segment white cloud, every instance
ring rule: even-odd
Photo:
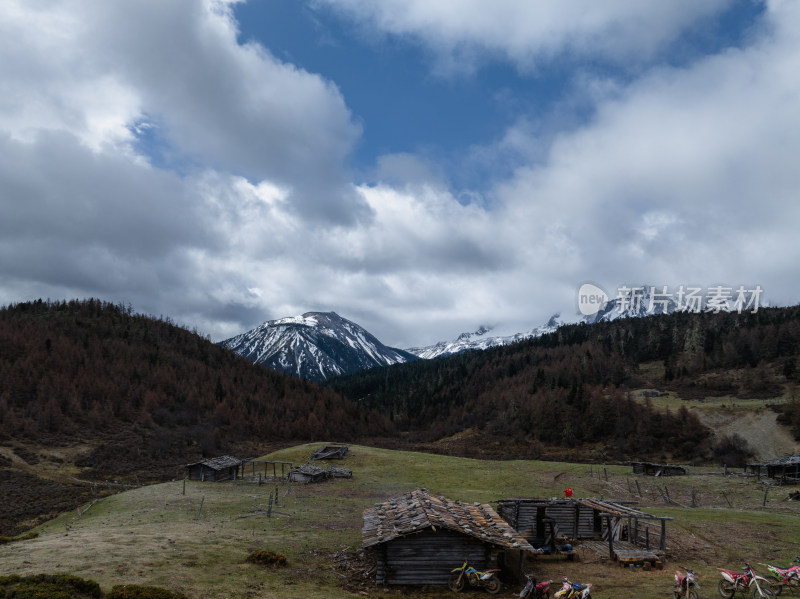
[[[562,0],[558,2],[531,2],[526,0],[394,0],[316,0],[317,4],[326,5],[364,24],[368,29],[416,39],[436,52],[442,68],[449,70],[471,70],[489,53],[508,59],[524,70],[550,59],[567,55],[638,63],[661,49],[688,27],[714,15],[731,2],[727,0],[700,2],[681,0],[670,2],[629,2],[625,0],[607,0],[603,2],[588,2],[581,0]]]
[[[236,24],[227,3],[210,0],[199,2],[192,0],[91,3],[80,0],[40,3],[11,1],[3,5],[4,17],[0,23],[0,79],[3,93],[0,102],[0,126],[15,139],[31,141],[41,131],[69,131],[96,152],[106,145],[132,144],[136,126],[143,122],[164,141],[175,159],[204,167],[228,170],[257,181],[267,179],[291,190],[293,205],[309,219],[343,221],[351,220],[359,207],[356,196],[349,195],[345,161],[360,133],[335,84],[276,59],[258,44],[238,45]]]
[[[341,94],[332,82],[279,61],[258,45],[239,45],[228,4],[182,0],[100,4],[68,0],[46,3],[5,2],[0,20],[0,297],[0,303],[39,297],[98,297],[132,303],[137,310],[169,316],[221,339],[264,320],[312,310],[333,310],[364,325],[386,342],[406,347],[448,338],[483,323],[505,321],[526,329],[573,305],[578,284],[590,279],[610,289],[619,284],[759,284],[778,302],[798,302],[797,273],[800,174],[794,164],[800,152],[800,84],[795,74],[800,60],[800,11],[794,3],[770,2],[761,35],[748,46],[702,59],[682,68],[650,68],[631,84],[612,88],[586,77],[580,89],[597,104],[594,119],[577,129],[540,133],[524,119],[499,136],[497,146],[471,149],[474,164],[515,167],[483,196],[447,189],[437,167],[408,154],[379,159],[380,185],[353,181],[345,166],[359,133]],[[616,60],[657,49],[710,5],[653,3],[624,15],[623,3],[594,3],[580,16],[573,2],[543,8],[500,2],[481,28],[477,3],[465,3],[452,22],[443,22],[445,3],[358,3],[352,0],[344,8],[361,11],[388,32],[424,37],[431,46],[453,52],[462,44],[496,51],[523,66],[543,54],[596,51]],[[165,146],[166,165],[150,164],[140,146],[153,136]]]

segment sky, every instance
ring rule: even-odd
[[[559,311],[566,320],[578,317],[577,289],[589,281],[614,296],[620,286],[762,288],[762,303],[791,306],[800,302],[800,166],[800,3],[790,0],[544,1],[516,0],[169,0],[3,0],[0,17],[0,304],[93,297],[131,305],[136,312],[167,317],[218,342],[270,320],[313,311],[333,311],[362,325],[388,346],[423,346],[489,325],[499,332],[528,331]]]

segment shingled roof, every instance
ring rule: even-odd
[[[504,547],[533,552],[533,547],[515,530],[511,527],[487,504],[467,504],[431,494],[425,489],[418,489],[374,506],[365,510],[363,514],[364,522],[362,532],[364,548],[386,542],[401,536],[421,531],[428,528],[441,528],[462,533],[488,543]]]
[[[190,464],[186,467],[190,467],[202,464],[216,471],[222,470],[228,468],[237,467],[242,464],[243,460],[230,456],[225,455]]]
[[[786,455],[766,463],[765,465],[770,466],[784,466],[789,465],[800,464],[800,455],[796,454],[786,454]]]

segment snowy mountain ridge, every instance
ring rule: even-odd
[[[314,381],[322,381],[335,376],[377,366],[384,366],[420,359],[430,359],[472,350],[480,350],[509,344],[551,333],[570,321],[564,321],[557,312],[546,323],[524,332],[505,335],[490,335],[493,327],[481,326],[473,332],[464,332],[451,341],[441,341],[432,345],[402,350],[385,346],[376,338],[357,324],[341,317],[334,312],[308,312],[301,315],[271,320],[252,330],[218,343],[255,362],[285,373]],[[581,320],[588,324],[611,321],[623,318],[640,318],[655,314],[669,314],[676,311],[693,309],[691,304],[681,301],[689,298],[678,294],[679,303],[669,294],[650,286],[632,288],[630,295],[622,295],[606,301],[596,313],[583,316]],[[714,304],[697,302],[696,311],[713,309],[726,310],[738,309],[736,303],[726,302]]]
[[[493,329],[482,326],[473,333],[461,333],[455,340],[448,342],[442,341],[430,346],[407,348],[406,351],[423,359],[430,359],[438,357],[451,355],[470,350],[482,350],[492,347],[506,345],[534,337],[538,337],[554,331],[564,323],[561,319],[559,314],[554,314],[545,325],[541,325],[530,330],[530,331],[501,336],[486,336]]]
[[[341,317],[334,312],[309,312],[302,315],[267,321],[252,330],[218,343],[255,362],[284,373],[313,381],[322,381],[332,377],[362,369],[399,363],[417,359],[417,357],[401,350],[385,346],[376,338],[357,324]]]

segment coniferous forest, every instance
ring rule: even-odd
[[[471,428],[512,441],[504,449],[542,453],[543,445],[567,448],[591,444],[601,445],[603,455],[618,458],[672,458],[682,460],[712,460],[709,432],[684,406],[672,411],[655,411],[648,403],[630,398],[629,389],[652,388],[673,392],[683,400],[722,396],[767,399],[793,393],[798,377],[797,356],[800,345],[800,307],[763,309],[756,313],[684,313],[593,324],[568,325],[542,337],[512,345],[427,361],[422,361],[336,378],[328,385],[366,407],[386,413],[398,430],[417,440],[430,442]],[[793,427],[794,436],[800,438],[800,404],[795,400],[773,406],[781,412],[780,421]]]
[[[86,446],[73,462],[89,481],[135,473],[145,479],[174,477],[186,462],[230,452],[245,458],[270,448],[302,441],[341,441],[491,458],[542,458],[605,461],[637,459],[707,462],[732,454],[748,455],[739,438],[717,439],[679,400],[721,397],[760,399],[780,414],[779,419],[800,440],[800,406],[794,390],[799,377],[800,307],[762,309],[756,314],[674,314],[588,325],[567,325],[548,335],[507,346],[365,371],[330,380],[324,387],[260,367],[165,319],[135,314],[130,307],[92,299],[66,302],[37,301],[0,308],[0,446],[13,446],[16,455],[32,466],[40,457],[28,447]],[[0,529],[12,530],[27,517],[69,509],[89,491],[64,479],[43,481],[0,455],[0,499],[7,508]],[[647,388],[676,399],[668,409],[656,408],[641,392]]]
[[[352,439],[359,435],[384,435],[392,425],[377,413],[362,412],[350,401],[328,389],[257,366],[202,337],[162,319],[133,314],[129,308],[96,300],[22,303],[0,311],[0,439],[105,439],[101,452],[116,453],[113,461],[175,460],[214,455],[227,446],[249,440],[272,442],[315,439],[325,437]]]

